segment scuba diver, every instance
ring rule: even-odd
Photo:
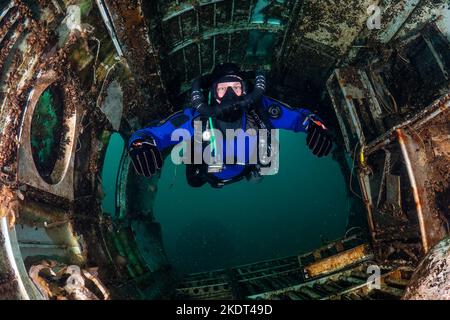
[[[163,153],[180,142],[172,140],[172,133],[178,129],[183,129],[190,133],[191,141],[206,141],[215,147],[210,149],[217,153],[215,142],[210,136],[217,130],[224,133],[229,129],[242,129],[242,132],[250,129],[261,130],[281,129],[307,133],[306,144],[317,157],[327,156],[332,148],[332,139],[328,130],[317,115],[307,109],[293,108],[281,102],[264,95],[266,87],[266,79],[263,73],[259,72],[253,73],[255,78],[253,90],[249,90],[249,73],[242,72],[237,65],[229,62],[216,66],[210,75],[197,78],[192,84],[191,99],[191,106],[172,115],[158,124],[138,130],[132,134],[128,144],[128,150],[136,171],[140,175],[150,178],[161,170],[163,163]],[[186,175],[189,185],[193,187],[200,187],[207,183],[216,188],[248,178],[246,180],[260,180],[262,169],[269,165],[261,161],[255,164],[249,162],[250,154],[255,152],[247,148],[244,155],[238,153],[237,157],[234,152],[229,151],[236,147],[235,141],[226,141],[222,148],[226,158],[228,152],[235,158],[236,163],[203,163],[186,164]],[[267,139],[260,139],[265,146],[271,151],[272,140],[269,133]],[[203,152],[204,148],[192,148],[193,153]],[[209,91],[209,102],[202,91]],[[196,130],[195,123],[201,123],[200,131]]]

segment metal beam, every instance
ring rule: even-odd
[[[396,139],[396,129],[402,129],[408,127],[414,129],[418,128],[450,108],[450,93],[433,102],[432,104],[413,115],[403,122],[397,125],[390,129],[385,133],[368,144],[365,149],[365,156],[369,155],[383,147],[387,145]]]
[[[201,44],[199,43],[197,46],[198,52],[199,70],[199,74],[202,74],[202,55],[201,57],[202,52],[201,48]],[[200,12],[196,11],[196,16],[197,32],[200,33],[200,20],[199,13]]]
[[[175,9],[172,10],[170,9],[166,12],[162,19],[163,23],[175,17],[182,15],[182,14],[191,10],[195,9],[195,6],[190,3],[182,3],[180,4],[177,0],[177,5]],[[203,0],[203,2],[199,3],[200,7],[209,5],[214,4],[225,1],[226,0]]]
[[[278,56],[277,58],[279,61],[284,52],[286,45],[286,40],[288,32],[292,29],[293,24],[296,19],[298,15],[296,14],[298,9],[299,0],[296,0],[291,10],[288,23],[285,30],[283,37],[282,43],[278,52]],[[299,12],[301,12],[302,7],[303,9],[303,4],[304,2],[302,0],[302,5],[300,8]]]
[[[182,49],[183,58],[183,62],[185,74],[185,81],[188,81],[188,77],[187,62],[185,48],[184,46]],[[182,25],[182,21],[181,16],[178,16],[178,21],[179,31],[181,39],[185,38],[184,37],[184,31]],[[178,4],[178,1],[177,2]]]
[[[114,26],[108,7],[106,5],[103,0],[96,0],[96,2],[103,20],[114,45],[119,56],[119,57],[123,57],[123,52],[116,32]]]
[[[16,257],[14,253],[20,252],[17,246],[17,242],[15,243],[16,249],[15,251],[13,247],[13,243],[10,238],[10,231],[8,226],[8,222],[6,217],[0,218],[0,239],[2,240],[0,243],[0,256],[5,257],[6,258],[2,265],[6,267],[5,270],[0,270],[2,273],[7,274],[8,272],[12,273],[17,284],[17,288],[11,290],[11,296],[10,298],[14,297],[15,299],[26,300],[30,300],[30,296],[29,296],[24,284],[21,272],[20,272],[18,264],[22,262]],[[15,229],[11,229],[11,233],[15,233]],[[26,280],[26,270],[24,277]],[[22,267],[22,272],[24,269],[22,265]]]
[[[213,27],[216,28],[217,26],[217,16],[216,18],[217,12],[217,6],[215,3],[213,6]],[[213,36],[213,66],[217,65],[216,64],[216,36]]]
[[[276,25],[266,24],[238,24],[225,28],[215,28],[204,32],[200,35],[200,39],[205,40],[216,36],[221,35],[231,34],[236,32],[257,30],[264,31],[272,33],[277,33],[283,31],[285,27]],[[172,49],[169,53],[171,55],[180,50],[194,43],[198,42],[199,37],[191,37],[184,40],[174,45]]]
[[[248,23],[251,23],[253,8],[253,0],[250,0],[250,5],[248,15]]]
[[[388,43],[396,37],[404,27],[411,19],[413,15],[423,3],[423,0],[406,0],[404,4],[402,4],[402,10],[399,11],[399,14],[395,15],[394,17],[377,37],[383,43]],[[397,5],[395,2],[393,6]]]
[[[7,7],[1,12],[0,17],[0,23],[9,11],[11,8],[15,7],[15,5],[14,1],[10,1]]]
[[[231,50],[232,38],[232,34],[230,33],[229,35],[228,44],[227,61],[230,61]],[[231,12],[230,23],[232,25],[234,21],[234,14],[235,4],[235,0],[232,0]]]

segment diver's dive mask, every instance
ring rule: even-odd
[[[215,100],[219,105],[223,102],[228,102],[237,101],[238,99],[246,94],[245,89],[244,82],[242,78],[236,75],[226,75],[213,84],[213,91]]]

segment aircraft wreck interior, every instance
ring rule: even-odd
[[[324,1],[302,0],[154,0],[0,0],[0,299],[251,299],[297,300],[312,299],[381,299],[450,298],[448,283],[450,248],[450,4],[444,0],[384,0]],[[162,244],[164,227],[156,220],[152,205],[157,193],[158,178],[147,180],[135,174],[124,145],[134,130],[163,119],[188,104],[191,84],[197,76],[208,74],[217,63],[229,61],[239,63],[244,70],[264,69],[268,79],[268,94],[293,106],[312,106],[330,127],[336,146],[332,155],[346,179],[349,196],[349,224],[342,236],[314,249],[291,256],[180,276],[175,274]],[[380,28],[368,28],[367,20],[375,13],[368,9],[372,4],[382,8]],[[374,288],[368,281],[373,265],[380,266],[380,285]],[[113,160],[106,150],[114,140],[122,152]],[[115,176],[101,174],[105,163],[114,164]]]

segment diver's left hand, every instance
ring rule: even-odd
[[[307,137],[306,141],[308,146],[310,150],[312,150],[313,154],[319,157],[327,156],[330,152],[332,148],[333,144],[331,136],[328,130],[323,123],[319,120],[311,116],[309,123],[307,131]]]

